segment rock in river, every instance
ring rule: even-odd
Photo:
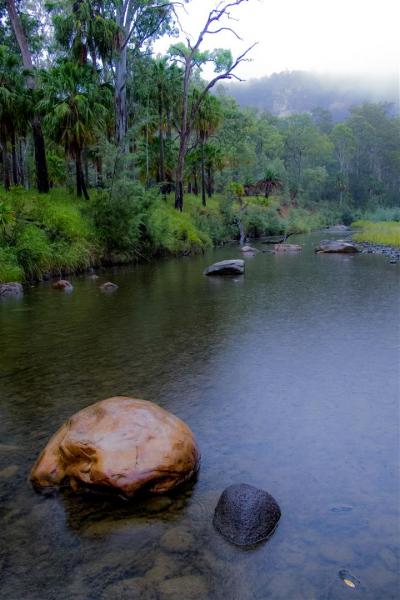
[[[341,240],[322,240],[319,244],[315,250],[315,252],[320,253],[357,253],[358,249],[354,243]]]
[[[0,298],[13,297],[18,297],[23,295],[23,288],[21,284],[16,282],[9,282],[11,283],[0,284]]]
[[[69,292],[73,290],[73,287],[71,283],[67,280],[60,279],[52,284],[52,288],[55,289]]]
[[[194,476],[199,464],[199,454],[193,434],[187,425],[178,418],[152,402],[125,397],[114,397],[96,403],[76,413],[54,434],[37,460],[31,472],[31,481],[36,488],[46,488],[58,486],[62,483],[69,484],[74,491],[82,487],[115,491],[129,498],[141,489],[155,494],[165,492]]]
[[[297,252],[302,250],[302,246],[297,244],[278,243],[280,244],[274,244],[274,251],[277,252]]]
[[[274,498],[267,492],[247,484],[234,484],[225,489],[220,498],[215,510],[213,522],[215,528],[231,543],[242,546],[255,544],[268,538],[273,534],[281,515],[279,506]]]
[[[113,292],[117,290],[118,289],[118,285],[111,282],[106,282],[100,286],[100,290],[104,292]]]
[[[213,264],[208,267],[204,270],[203,274],[208,276],[219,275],[232,275],[243,274],[245,269],[245,262],[241,259],[233,259],[231,260],[224,260]]]

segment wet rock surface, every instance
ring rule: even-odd
[[[314,252],[321,253],[344,253],[349,254],[358,252],[358,247],[353,243],[348,241],[342,240],[322,240],[316,248]]]
[[[52,289],[63,291],[70,292],[74,289],[73,288],[72,284],[67,280],[60,279],[52,284]]]
[[[100,290],[107,293],[116,291],[118,289],[118,285],[115,284],[111,282],[106,282],[100,286]]]
[[[275,244],[274,247],[274,252],[278,253],[293,252],[298,252],[302,250],[302,246],[297,244],[291,244],[281,243],[279,244]]]
[[[198,469],[199,453],[192,432],[183,421],[151,402],[125,397],[113,397],[90,406],[73,415],[52,437],[36,462],[31,472],[31,480],[35,487],[41,489],[60,486],[65,483],[75,490],[81,487],[115,491],[129,498],[142,489],[152,493],[164,493],[192,477]]]
[[[213,524],[217,531],[233,544],[241,546],[253,545],[269,538],[274,531],[279,521],[281,514],[280,508],[275,499],[267,492],[247,484],[237,484],[229,487],[222,493],[215,510]]]
[[[9,282],[11,283],[0,284],[0,298],[17,297],[19,297],[23,295],[23,288],[21,284],[17,282]]]
[[[222,260],[218,262],[211,265],[204,270],[203,275],[242,275],[244,272],[244,260],[238,259],[234,259],[230,260]]]
[[[208,267],[204,270],[203,274],[207,276],[222,275],[232,275],[243,274],[245,269],[245,262],[241,259],[233,259],[231,260],[224,260],[213,264]]]

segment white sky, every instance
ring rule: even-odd
[[[244,41],[239,41],[231,34],[226,32],[206,38],[203,48],[229,47],[235,55],[256,41],[260,42],[251,52],[252,62],[243,64],[236,74],[245,78],[258,77],[284,70],[311,70],[319,72],[380,76],[398,75],[400,60],[399,44],[400,10],[400,0],[249,0],[231,11],[237,22],[228,21],[223,23],[234,27]],[[204,23],[209,10],[215,7],[217,0],[191,0],[186,6],[187,15],[182,9],[178,10],[183,28],[194,37]],[[155,46],[155,52],[164,53],[173,42],[172,38],[158,40]]]

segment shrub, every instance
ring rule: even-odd
[[[150,238],[155,252],[161,253],[165,251],[175,254],[186,254],[200,252],[213,244],[209,235],[199,230],[191,220],[189,214],[185,213],[181,213],[163,203],[159,202],[157,206],[150,213],[147,225]]]
[[[15,252],[13,248],[5,247],[0,247],[0,283],[4,283],[14,281],[21,281],[23,278],[23,272],[22,268],[18,264],[18,260]]]
[[[40,278],[43,272],[51,269],[52,248],[45,232],[31,223],[19,231],[17,235],[15,250],[19,265],[21,266],[27,276],[31,278]]]
[[[121,260],[128,260],[140,256],[140,242],[146,218],[146,209],[150,203],[142,186],[135,183],[119,182],[111,192],[103,191],[94,195],[90,207],[90,211],[97,233],[98,238],[108,258],[118,255]]]

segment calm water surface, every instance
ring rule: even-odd
[[[0,597],[9,600],[107,600],[276,599],[333,600],[345,598],[383,600],[399,598],[399,315],[399,268],[380,256],[313,255],[312,248],[323,235],[314,234],[299,240],[306,245],[302,255],[284,256],[261,254],[247,260],[246,276],[235,279],[207,279],[201,270],[212,261],[240,256],[237,248],[225,248],[197,258],[164,261],[104,273],[97,282],[84,277],[75,280],[73,294],[56,293],[47,284],[33,288],[20,300],[0,304],[0,496],[1,502]],[[154,401],[186,420],[195,433],[203,456],[198,482],[172,495],[145,502],[113,504],[102,498],[88,499],[66,493],[48,497],[37,495],[26,482],[30,466],[50,436],[68,416],[88,404],[113,395],[130,395]],[[283,515],[275,535],[265,544],[246,551],[230,545],[212,529],[212,514],[218,498],[225,486],[243,481],[266,489],[280,502]],[[97,285],[110,279],[120,286],[114,295],[101,295]],[[345,568],[355,580],[356,589],[348,588],[337,574]]]

